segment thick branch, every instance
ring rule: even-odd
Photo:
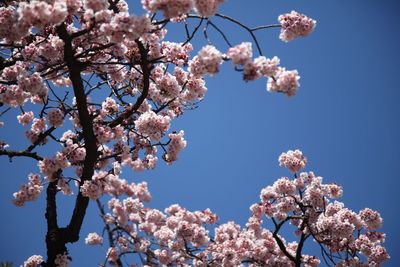
[[[72,38],[67,32],[65,24],[63,24],[57,27],[57,32],[59,36],[64,42],[64,58],[68,68],[70,79],[72,83],[77,105],[78,113],[81,126],[82,124],[83,136],[85,142],[86,156],[84,162],[81,179],[81,183],[92,178],[94,171],[94,167],[97,157],[97,151],[96,138],[94,134],[92,118],[90,116],[87,106],[88,106],[83,83],[81,76],[82,64],[74,58],[74,51],[72,47]],[[79,192],[77,196],[73,213],[69,224],[67,227],[67,238],[64,242],[76,242],[79,238],[79,234],[88,205],[89,199],[85,197]]]
[[[57,186],[57,182],[55,181],[49,183],[46,192],[46,210],[45,217],[47,221],[47,227],[49,231],[53,230],[58,228],[57,219],[57,209],[56,202]]]
[[[308,237],[308,235],[304,233],[302,233],[300,239],[297,249],[295,259],[295,263],[296,267],[300,267],[301,266],[302,250],[305,242]]]
[[[47,245],[47,261],[43,266],[50,267],[56,266],[54,262],[57,255],[59,254],[63,254],[67,251],[64,240],[64,229],[59,229],[57,221],[57,208],[56,203],[57,185],[57,181],[49,182],[46,192],[46,211],[45,215],[47,222],[46,247]]]

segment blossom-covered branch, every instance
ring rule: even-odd
[[[295,174],[294,180],[287,177],[279,178],[272,186],[268,186],[261,190],[259,202],[250,206],[251,214],[244,229],[234,222],[219,224],[212,230],[211,226],[216,225],[219,217],[208,209],[192,212],[176,204],[166,208],[164,212],[147,207],[145,203],[150,200],[150,195],[145,185],[135,185],[123,193],[119,188],[118,192],[129,196],[122,200],[115,197],[108,201],[109,214],[105,212],[102,206],[100,210],[112,245],[107,254],[107,261],[111,264],[128,254],[137,254],[139,262],[143,265],[231,266],[239,266],[246,263],[255,266],[318,266],[323,258],[336,266],[379,266],[390,257],[383,246],[385,234],[376,231],[382,226],[382,219],[379,213],[368,208],[363,209],[357,213],[345,207],[343,203],[336,201],[344,192],[339,185],[332,183],[323,183],[323,179],[312,172],[299,172],[304,168],[307,161],[300,150],[284,152],[279,159],[280,165],[286,167]],[[310,239],[319,244],[325,253],[321,256],[304,254],[303,248]],[[103,239],[98,233],[90,233],[85,241],[89,245],[102,245]],[[294,233],[289,242],[280,233],[283,227],[291,227]],[[276,228],[270,231],[263,226],[266,220],[272,220]],[[154,252],[149,256],[148,249]],[[329,262],[324,262],[329,266]]]
[[[177,161],[187,144],[184,131],[172,129],[174,120],[200,104],[207,92],[205,77],[217,75],[224,62],[231,61],[234,70],[241,72],[244,81],[265,79],[267,90],[293,96],[298,92],[300,75],[297,70],[287,70],[276,55],[264,56],[255,32],[265,29],[280,28],[279,38],[285,42],[306,36],[314,30],[317,21],[295,11],[278,16],[278,23],[251,27],[227,15],[217,12],[223,0],[142,0],[143,14],[129,14],[128,4],[124,0],[12,1],[0,1],[0,119],[7,118],[0,126],[6,129],[18,123],[25,135],[27,144],[20,148],[6,140],[0,140],[0,156],[32,158],[38,162],[38,171],[28,174],[28,181],[14,194],[13,203],[18,207],[37,199],[46,186],[47,259],[36,255],[25,261],[24,266],[66,266],[73,255],[68,255],[67,244],[78,241],[90,200],[97,201],[107,234],[109,247],[105,261],[122,267],[126,255],[136,255],[141,265],[157,265],[236,266],[242,264],[257,266],[314,266],[320,263],[320,258],[303,254],[303,248],[311,238],[321,246],[323,259],[328,262],[346,266],[366,260],[367,264],[379,264],[389,258],[383,246],[384,235],[375,231],[382,221],[378,213],[366,208],[357,214],[345,208],[343,204],[331,200],[340,196],[342,188],[333,184],[323,184],[322,179],[311,173],[298,173],[308,162],[300,151],[290,151],[281,155],[280,164],[296,174],[294,179],[281,178],[272,186],[262,189],[260,202],[251,206],[252,213],[245,228],[233,222],[224,223],[214,227],[219,218],[208,209],[191,212],[178,205],[171,206],[163,212],[146,206],[151,198],[146,182],[131,182],[121,177],[122,169],[131,169],[134,173],[155,168],[161,158],[168,166]],[[58,192],[75,197],[75,205],[68,224],[63,227],[57,222],[57,196]],[[228,34],[217,23],[222,19],[248,32],[251,42],[232,43]],[[167,41],[169,24],[181,25],[185,32],[184,37],[178,42]],[[226,50],[214,46],[207,32],[215,29],[229,45]],[[280,231],[290,223],[297,229],[293,242],[287,242]],[[194,48],[191,42],[200,31],[205,34],[204,47]],[[93,245],[103,243],[103,236],[93,233],[86,238],[86,243]],[[109,214],[99,201],[104,194],[113,197],[108,203]],[[265,219],[272,221],[276,229],[267,230],[262,226]],[[259,56],[253,57],[253,45]],[[15,121],[8,118],[15,115]]]

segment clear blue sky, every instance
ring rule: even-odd
[[[379,210],[384,219],[383,231],[387,233],[386,245],[392,258],[385,266],[400,266],[399,244],[400,234],[398,223],[400,196],[398,189],[400,185],[399,140],[400,89],[398,80],[400,76],[400,29],[399,2],[374,0],[330,1],[313,0],[299,1],[230,0],[221,7],[221,13],[230,15],[249,25],[276,23],[276,19],[279,14],[294,10],[307,14],[318,21],[316,31],[307,38],[285,44],[278,39],[279,28],[257,33],[266,57],[277,55],[281,60],[281,64],[289,69],[299,69],[301,86],[297,96],[292,98],[266,92],[265,80],[249,83],[242,82],[240,73],[235,73],[229,62],[217,77],[207,79],[209,91],[198,109],[189,112],[173,123],[173,130],[185,129],[188,146],[174,165],[166,166],[161,160],[157,170],[141,173],[124,172],[125,178],[134,181],[148,181],[153,200],[149,206],[163,209],[174,202],[192,210],[210,208],[220,215],[222,223],[233,219],[243,225],[250,214],[248,207],[259,199],[260,190],[288,172],[277,165],[277,158],[282,151],[299,148],[309,157],[308,169],[324,177],[325,181],[336,182],[344,187],[343,203],[357,211],[367,206]],[[13,261],[17,266],[32,254],[46,255],[44,239],[46,227],[44,216],[44,193],[38,202],[29,203],[23,208],[16,208],[11,203],[12,193],[18,190],[19,184],[26,182],[26,174],[36,170],[33,161],[17,159],[11,165],[4,156],[0,161],[1,176],[0,183],[0,201],[3,218],[0,223],[0,261]],[[79,243],[69,246],[73,259],[72,266],[94,266],[103,261],[105,248],[84,246],[84,238],[89,232],[102,230],[95,204],[91,202]],[[23,147],[26,142],[21,126],[11,130],[0,129],[1,139],[12,140],[16,148]],[[249,39],[245,32],[222,22],[226,33],[231,36],[234,43]],[[65,222],[70,217],[72,198],[60,197],[60,219]],[[227,49],[218,37],[215,43],[223,50]],[[178,42],[178,31],[172,31],[170,37]],[[200,37],[195,44],[203,41]],[[134,7],[131,11],[139,11]]]

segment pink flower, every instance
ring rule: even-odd
[[[181,17],[192,10],[193,6],[193,0],[142,0],[142,3],[143,7],[153,13],[159,11],[157,10],[161,10],[166,18],[177,18]]]
[[[6,8],[7,7],[0,7],[0,39],[5,38],[13,40],[21,36],[16,35],[15,37],[15,30],[18,23],[18,18],[16,10],[11,5]]]
[[[13,200],[13,204],[20,207],[24,205],[26,201],[33,201],[37,199],[42,191],[43,191],[43,187],[41,184],[40,176],[38,174],[34,174],[30,173],[28,177],[29,181],[27,184],[21,185],[20,190],[17,192],[13,194],[14,198]]]
[[[206,45],[199,51],[198,55],[193,58],[189,63],[189,71],[194,77],[199,78],[207,74],[213,75],[219,72],[219,67],[222,63],[222,56],[221,52],[217,50],[214,46],[210,45]]]
[[[93,126],[93,130],[98,142],[102,144],[104,144],[108,142],[112,139],[114,138],[114,134],[111,128],[107,126],[104,126],[100,124],[94,124]]]
[[[73,194],[73,193],[68,183],[62,178],[61,177],[58,181],[57,185],[57,189],[59,190],[65,195],[69,196]]]
[[[35,133],[39,134],[47,129],[46,121],[45,118],[34,118],[33,121],[31,128],[31,131]]]
[[[64,118],[64,113],[59,109],[52,109],[48,114],[47,118],[50,124],[56,128],[61,126],[63,124]]]
[[[234,47],[229,48],[227,55],[232,61],[235,65],[243,65],[250,61],[252,57],[252,44],[249,42],[244,42]]]
[[[18,10],[19,16],[19,24],[24,25],[34,26],[40,29],[44,29],[46,26],[57,25],[63,22],[68,15],[67,8],[65,1],[57,0],[52,2],[54,4],[49,4],[44,1],[39,1],[35,0],[28,3],[24,2],[20,3]]]
[[[40,255],[34,255],[30,257],[23,263],[23,267],[37,267],[44,261],[42,256]]]
[[[105,101],[102,102],[102,110],[107,114],[112,114],[118,112],[119,106],[116,102],[115,100],[110,97],[107,97]]]
[[[375,230],[381,227],[383,221],[379,213],[379,212],[373,210],[369,208],[364,208],[366,209],[361,210],[359,214],[364,225],[368,230]]]
[[[263,56],[260,56],[254,59],[254,63],[257,67],[261,75],[269,77],[273,76],[277,73],[279,69],[278,66],[280,63],[280,59],[277,57],[276,56],[271,59],[267,58]]]
[[[288,96],[294,96],[296,93],[299,86],[300,86],[298,80],[301,78],[298,74],[297,70],[288,71],[287,72],[285,68],[280,68],[273,77],[269,78],[268,81],[267,86],[267,90],[270,92],[278,92],[286,94]]]
[[[167,72],[166,74],[161,76],[161,77],[156,79],[156,86],[150,87],[150,90],[151,98],[156,101],[160,103],[162,103],[170,101],[177,97],[179,95],[181,88],[175,76],[174,76]]]
[[[20,86],[14,85],[7,86],[1,85],[0,86],[0,92],[3,92],[0,96],[0,101],[11,106],[11,107],[15,107],[21,105],[21,106],[26,102],[30,95],[30,94],[22,90]]]
[[[259,72],[259,68],[255,63],[254,61],[249,61],[251,62],[247,62],[244,66],[243,73],[243,79],[246,81],[250,81],[259,79],[261,77],[261,73]]]
[[[213,16],[216,12],[218,8],[218,6],[224,2],[224,0],[194,0],[194,4],[196,9],[196,11],[200,16],[205,17],[209,17]]]
[[[25,112],[20,115],[17,116],[18,121],[20,124],[25,126],[26,125],[33,119],[34,115],[32,111],[28,111],[30,112]]]
[[[281,194],[291,195],[295,193],[296,189],[296,188],[295,184],[286,177],[285,177],[278,179],[273,185],[274,188],[276,193]]]
[[[183,137],[185,132],[181,130],[179,133],[172,133],[168,135],[171,141],[170,142],[168,146],[168,150],[164,157],[168,164],[172,164],[172,162],[176,161],[181,150],[185,148],[187,143],[185,139]]]
[[[307,162],[307,158],[304,156],[300,150],[296,150],[294,151],[290,150],[285,153],[282,153],[279,157],[279,166],[288,168],[291,172],[295,173],[304,168]]]
[[[69,161],[73,162],[71,163],[76,163],[84,160],[86,156],[86,149],[83,147],[79,146],[79,144],[73,143],[73,141],[69,139],[65,144],[65,149],[64,147],[63,153],[65,154]]]
[[[119,256],[119,252],[117,248],[115,247],[110,247],[108,250],[107,254],[107,258],[110,263],[116,262],[118,260]]]
[[[126,12],[122,12],[113,16],[110,24],[102,24],[101,31],[105,33],[109,37],[110,41],[118,43],[124,40],[134,40],[140,37],[151,30],[152,26],[150,20],[147,16],[140,16],[130,15]]]
[[[181,66],[188,63],[189,56],[189,52],[194,49],[190,43],[183,45],[182,47],[182,43],[177,43],[171,42],[165,41],[167,42],[162,42],[161,51],[161,52],[165,57],[165,61],[174,63],[175,65],[180,66]]]
[[[98,234],[93,232],[94,233],[89,233],[87,237],[85,239],[85,243],[88,245],[102,245],[103,241],[103,237],[99,236]]]
[[[185,88],[186,89],[181,96],[181,98],[185,101],[189,102],[198,101],[203,99],[207,90],[204,79],[200,79],[192,78],[188,80],[188,81]]]
[[[102,10],[104,10],[108,8],[109,4],[107,0],[84,0],[83,2],[85,9],[91,9],[95,12]]]
[[[144,113],[138,118],[136,122],[135,122],[138,133],[153,140],[158,141],[159,141],[165,132],[170,128],[170,124],[171,120],[169,116],[166,116],[158,115],[152,111],[149,111]]]
[[[290,12],[292,13],[287,13],[279,16],[278,19],[282,27],[280,35],[280,40],[287,42],[299,37],[304,37],[313,31],[316,25],[316,21],[302,14],[295,11]]]

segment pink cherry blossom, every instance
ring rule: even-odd
[[[233,64],[238,65],[243,65],[250,61],[253,55],[252,50],[252,44],[249,42],[244,42],[240,44],[230,48],[229,49],[227,53],[227,56],[232,60]]]
[[[280,68],[273,77],[269,78],[268,81],[267,86],[267,90],[270,92],[276,92],[283,93],[290,97],[295,95],[299,86],[300,86],[298,80],[301,78],[298,74],[297,70],[288,71],[284,68]]]
[[[73,193],[69,185],[65,180],[65,179],[60,178],[62,179],[59,179],[57,185],[57,189],[58,189],[65,195],[69,196],[73,194]]]
[[[145,8],[151,12],[156,12],[157,10],[161,10],[166,18],[178,18],[191,11],[193,7],[193,0],[142,0],[142,4],[144,8]]]
[[[85,239],[85,243],[88,245],[99,245],[103,244],[103,238],[96,233],[92,232],[94,233],[89,233],[87,237]]]
[[[59,127],[63,124],[64,118],[64,113],[59,109],[52,109],[48,114],[47,118],[50,124],[54,127]]]
[[[44,261],[42,256],[40,255],[33,255],[27,259],[23,264],[23,267],[36,267],[40,266],[43,261]]]
[[[375,230],[381,227],[382,221],[383,221],[379,213],[369,208],[364,208],[366,209],[361,210],[359,214],[363,223],[364,226],[369,230]]]
[[[281,33],[279,37],[283,41],[287,42],[299,37],[303,37],[308,35],[309,33],[313,31],[316,25],[316,21],[302,14],[295,11],[290,12],[292,13],[287,13],[279,16],[278,19],[282,27]]]
[[[304,168],[307,162],[307,158],[304,156],[300,150],[290,150],[285,153],[282,153],[279,157],[279,164],[280,166],[288,168],[291,172],[295,173]]]
[[[94,11],[95,12],[102,10],[103,10],[107,9],[109,5],[108,1],[104,0],[84,0],[83,2],[85,9],[90,9]]]
[[[222,56],[221,52],[217,50],[214,46],[208,45],[200,50],[197,56],[194,57],[189,63],[189,71],[194,77],[198,78],[203,76],[207,74],[213,75],[219,72],[219,67],[222,63]]]
[[[300,150],[290,150],[280,155],[278,165],[288,168],[295,178],[282,177],[262,189],[258,200],[250,206],[249,216],[242,227],[233,221],[219,222],[219,216],[207,208],[191,211],[178,204],[169,205],[164,211],[150,207],[151,196],[147,182],[128,181],[132,169],[135,177],[142,171],[154,169],[159,163],[159,158],[169,165],[178,160],[181,152],[187,145],[183,131],[174,131],[173,121],[198,105],[204,98],[207,91],[205,76],[218,74],[223,62],[231,60],[236,71],[242,72],[245,82],[267,77],[267,90],[292,96],[296,94],[300,78],[297,71],[283,69],[277,56],[253,58],[252,43],[244,41],[230,48],[224,55],[214,46],[214,33],[220,34],[230,47],[231,36],[224,36],[217,23],[220,18],[227,23],[242,24],[233,18],[221,16],[211,21],[209,17],[215,15],[223,0],[141,0],[144,11],[134,10],[129,14],[127,1],[87,0],[32,1],[7,1],[0,9],[0,47],[4,52],[1,59],[0,82],[0,101],[7,111],[16,109],[17,121],[22,125],[32,124],[25,134],[30,142],[26,147],[7,150],[9,145],[4,141],[0,141],[1,154],[11,157],[23,156],[36,161],[40,174],[29,174],[27,183],[14,193],[12,202],[17,206],[24,206],[26,202],[38,199],[46,184],[48,188],[46,217],[49,228],[47,235],[53,238],[59,251],[54,253],[48,247],[49,255],[46,263],[41,256],[31,256],[22,266],[67,266],[72,259],[65,247],[66,243],[75,242],[80,233],[61,235],[57,233],[70,233],[71,227],[81,228],[80,222],[62,229],[60,223],[52,221],[53,209],[61,197],[54,198],[55,193],[69,196],[78,191],[73,219],[85,215],[88,200],[98,201],[107,239],[94,232],[88,234],[84,242],[89,245],[102,245],[106,240],[105,257],[110,265],[129,264],[127,254],[138,255],[143,266],[257,266],[318,266],[327,256],[334,266],[379,266],[390,258],[384,246],[385,234],[377,231],[384,221],[378,212],[368,208],[356,213],[337,200],[343,193],[342,187],[310,172],[298,173],[306,167],[307,159]],[[308,35],[315,27],[315,21],[297,12],[279,16],[282,30],[280,37],[284,42]],[[324,250],[323,258],[303,253],[303,246],[313,242]],[[166,30],[172,22],[186,30],[185,38],[176,38]],[[197,35],[202,29],[208,45],[196,48]],[[281,232],[282,228],[295,234],[286,240]],[[251,33],[265,27],[249,28],[243,24],[242,27]],[[198,51],[196,55],[190,55],[191,51]]]
[[[32,131],[36,133],[40,133],[46,130],[47,128],[47,126],[45,118],[34,118],[33,121],[31,128]]]
[[[166,42],[162,42],[161,49],[161,53],[165,56],[165,60],[168,62],[173,62],[176,66],[181,66],[188,63],[189,57],[189,53],[193,48],[191,44],[189,43],[182,46],[182,43],[177,43],[165,41]]]
[[[171,118],[168,116],[158,115],[151,111],[149,111],[144,113],[140,116],[136,122],[136,126],[139,134],[143,135],[144,137],[148,137],[153,140],[158,141],[159,141],[164,134],[170,127]]]
[[[21,125],[25,125],[24,126],[30,123],[30,122],[34,117],[34,115],[32,111],[28,111],[30,112],[25,112],[20,115],[17,116],[18,121]]]
[[[271,59],[267,58],[263,56],[260,56],[254,59],[254,63],[257,67],[260,74],[264,76],[270,77],[275,76],[279,69],[278,66],[280,63],[280,59],[277,57],[276,56]]]
[[[223,0],[194,0],[194,4],[196,11],[200,16],[205,17],[210,17],[214,15],[216,13],[219,6],[221,4],[225,1]]]
[[[28,201],[33,201],[37,199],[42,191],[43,191],[43,187],[41,184],[40,176],[37,174],[29,174],[28,178],[29,182],[27,184],[21,185],[21,186],[19,191],[13,194],[14,198],[13,200],[13,204],[17,206],[22,206]]]

